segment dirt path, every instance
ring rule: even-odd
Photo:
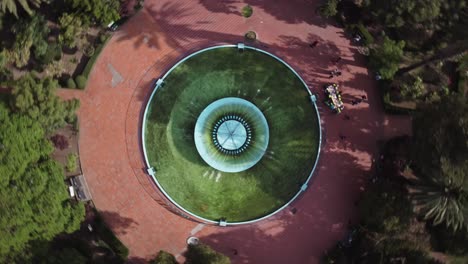
[[[178,256],[184,252],[186,238],[193,235],[231,257],[233,263],[317,263],[322,253],[344,235],[349,220],[354,221],[356,214],[354,203],[363,189],[370,174],[373,156],[377,151],[377,140],[411,132],[409,118],[385,116],[374,84],[365,67],[364,58],[359,55],[341,29],[328,25],[313,13],[319,1],[295,0],[277,0],[273,5],[260,0],[228,1],[146,0],[144,8],[116,33],[101,54],[91,74],[86,91],[59,90],[59,94],[65,98],[77,97],[81,99],[80,118],[80,148],[83,171],[92,193],[94,202],[114,231],[129,248],[132,262],[143,262],[153,256],[162,248]],[[244,33],[249,30],[257,31],[260,41],[257,45],[281,57],[295,68],[319,97],[323,99],[322,86],[328,79],[329,71],[337,67],[330,61],[338,56],[342,57],[339,67],[344,74],[337,80],[343,88],[343,98],[350,120],[344,120],[344,115],[333,115],[320,103],[324,135],[323,149],[318,169],[309,190],[292,205],[298,211],[292,215],[289,209],[269,220],[254,225],[232,228],[222,228],[197,224],[172,213],[165,208],[157,190],[145,173],[140,143],[140,124],[143,108],[155,80],[179,58],[196,49],[220,43],[242,43]],[[239,11],[246,2],[254,7],[254,15],[248,19],[241,17]],[[350,105],[351,100],[367,95],[367,101],[355,106]],[[310,48],[309,43],[319,40],[317,47]],[[339,140],[339,134],[346,135],[346,140]]]

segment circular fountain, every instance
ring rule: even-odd
[[[216,101],[207,106],[201,113],[196,122],[194,132],[194,139],[196,148],[203,160],[211,167],[220,171],[232,173],[244,171],[252,167],[260,161],[268,146],[269,136],[269,130],[267,121],[262,112],[252,103],[244,99],[233,97],[227,97]]]

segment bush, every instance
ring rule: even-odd
[[[79,89],[84,89],[86,86],[87,79],[86,77],[82,75],[78,75],[75,80],[76,84],[76,85],[78,88]]]
[[[196,245],[189,245],[187,254],[186,258],[187,260],[186,264],[230,264],[231,262],[229,258],[221,253],[217,252],[207,245],[201,244]]]
[[[73,172],[77,169],[78,165],[78,155],[74,153],[73,154],[69,154],[67,157],[66,171],[69,172]]]
[[[161,250],[160,250],[155,259],[150,262],[150,264],[178,264],[178,263],[173,255],[165,251]]]
[[[82,75],[86,78],[88,77],[96,61],[109,38],[109,36],[107,35],[105,35],[105,39],[104,39],[103,43],[99,44],[96,48],[93,55],[91,56],[86,65],[82,73]]]
[[[8,82],[13,79],[13,75],[9,69],[5,68],[0,68],[0,85],[8,86]]]
[[[127,260],[129,252],[128,248],[119,240],[108,226],[107,226],[97,211],[96,214],[96,220],[95,218],[96,229],[102,239],[121,259],[122,263],[123,263]]]
[[[37,58],[42,65],[46,65],[50,64],[53,60],[60,60],[62,56],[62,52],[61,47],[58,43],[53,43],[49,45],[48,46],[45,53]]]
[[[102,33],[104,34],[100,34],[99,37],[99,43],[101,43],[101,44],[106,42],[109,37],[106,33]]]
[[[253,13],[253,8],[249,5],[247,5],[243,7],[241,12],[243,17],[247,18],[251,16]]]
[[[76,89],[76,85],[75,81],[71,78],[68,78],[66,82],[66,87],[72,89]]]
[[[320,14],[321,15],[326,18],[335,16],[337,13],[338,0],[327,0],[324,4],[320,6],[318,10]]]
[[[90,57],[94,55],[95,51],[95,49],[93,45],[87,45],[83,50],[84,55],[87,55],[85,56]]]
[[[256,36],[257,37],[255,32],[253,31],[248,31],[245,35],[246,40],[252,41],[256,40]]]

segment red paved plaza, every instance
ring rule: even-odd
[[[310,0],[241,0],[146,0],[144,8],[116,32],[101,54],[91,74],[85,91],[60,90],[62,98],[78,97],[81,101],[80,116],[80,159],[95,205],[118,236],[129,248],[131,262],[143,262],[154,256],[161,248],[179,257],[186,250],[186,239],[193,235],[230,257],[233,263],[317,263],[323,252],[344,236],[349,220],[356,221],[355,204],[371,173],[373,157],[377,154],[377,141],[410,132],[410,119],[384,115],[375,81],[365,66],[365,60],[341,28],[336,27],[313,13],[320,1]],[[323,84],[329,81],[329,71],[337,67],[332,62],[333,58],[343,57],[338,66],[344,74],[332,80],[342,85],[345,114],[350,115],[350,121],[332,113],[319,101],[323,135],[322,152],[317,170],[309,188],[292,206],[273,218],[253,225],[229,228],[202,225],[185,219],[169,211],[154,185],[146,175],[140,140],[141,115],[155,80],[180,58],[194,50],[221,43],[233,44],[244,41],[244,33],[253,29],[258,35],[258,46],[281,57],[297,70],[321,101]],[[242,18],[240,8],[249,3],[254,11],[252,18]],[[367,100],[359,105],[351,105],[351,101],[366,94]],[[320,41],[316,48],[312,48],[308,45],[315,40]],[[298,211],[294,214],[289,213],[293,206]],[[340,140],[339,134],[346,135],[346,140]]]

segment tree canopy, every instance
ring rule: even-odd
[[[119,12],[120,6],[120,0],[66,0],[67,3],[71,5],[76,12],[88,23],[92,23],[97,22],[105,25],[120,18]]]
[[[84,207],[80,204],[74,205],[69,202],[67,190],[64,181],[63,167],[48,157],[53,149],[50,142],[45,137],[45,132],[38,121],[25,115],[10,112],[4,105],[0,104],[0,156],[0,204],[0,251],[0,260],[7,260],[25,248],[30,241],[37,240],[49,240],[61,232],[71,232],[77,229],[84,215]]]
[[[75,117],[75,111],[79,105],[79,101],[76,99],[64,102],[54,94],[58,86],[57,81],[50,78],[47,78],[43,80],[36,79],[31,75],[26,75],[17,81],[13,89],[11,103],[13,111],[23,114],[38,121],[47,132],[51,131],[62,126],[67,122],[72,122]]]
[[[24,19],[19,21],[13,26],[12,31],[15,35],[15,40],[11,49],[10,52],[11,59],[14,61],[17,67],[21,67],[25,66],[28,62],[31,54],[31,48],[33,48],[34,54],[37,56],[41,56],[46,52],[48,44],[47,41],[47,37],[50,31],[51,30],[47,27],[45,18],[41,15],[36,15],[28,19]]]
[[[383,42],[381,46],[378,46],[370,50],[370,67],[375,70],[379,72],[383,79],[392,79],[395,74],[399,68],[399,64],[403,56],[403,49],[405,45],[405,41],[394,41],[387,37],[385,37]]]
[[[203,244],[196,245],[189,245],[188,249],[187,256],[186,255],[187,260],[186,264],[230,264],[231,262],[229,258],[221,253],[217,252],[207,245]]]
[[[416,186],[416,198],[426,219],[432,219],[435,225],[442,223],[456,230],[468,226],[468,104],[465,97],[449,97],[444,99],[439,103],[430,105],[424,108],[422,112],[414,118],[413,128],[414,132],[413,157],[416,172],[420,179]]]
[[[59,18],[60,34],[58,39],[60,43],[65,45],[71,48],[78,46],[82,43],[84,38],[87,30],[87,27],[83,24],[82,20],[78,15],[65,13]]]

